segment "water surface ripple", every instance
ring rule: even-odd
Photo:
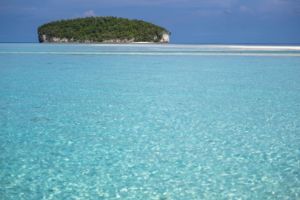
[[[300,58],[298,49],[234,49],[239,55],[230,55],[229,47],[165,45],[50,45],[28,44],[0,44],[0,199],[10,200],[21,199],[105,199],[109,200],[122,199],[184,200],[203,199],[300,199]],[[212,52],[217,56],[207,56],[202,53]],[[194,56],[184,55],[195,52],[201,52]],[[117,52],[126,52],[133,55],[121,54]],[[77,52],[75,55],[63,52]],[[93,52],[97,55],[91,54],[84,52]]]

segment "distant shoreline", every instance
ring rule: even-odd
[[[106,46],[104,45],[113,46],[128,46],[133,45],[131,46],[142,45],[156,46],[175,47],[179,47],[196,48],[200,48],[198,47],[205,48],[221,48],[219,49],[225,48],[223,49],[237,50],[254,51],[252,50],[266,51],[270,50],[271,51],[278,51],[289,50],[287,51],[296,50],[296,51],[300,50],[300,45],[296,46],[291,46],[285,45],[279,46],[281,45],[226,45],[220,44],[222,45],[212,44],[177,44],[149,42],[133,42],[129,43],[43,43],[45,44],[70,45],[74,44],[75,45],[81,45],[102,46]]]
[[[54,54],[63,55],[145,55],[168,56],[239,56],[293,56],[300,57],[300,46],[288,46],[246,45],[195,45],[173,44],[160,44],[148,42],[137,42],[135,43],[116,43],[118,44],[108,43],[28,43],[24,44],[16,43],[9,43],[6,45],[2,43],[3,51],[0,50],[0,54],[41,54],[56,55]],[[32,47],[33,51],[9,51],[10,48],[5,47],[16,46],[19,44],[25,48]],[[116,48],[115,51],[105,52],[101,51],[101,47]],[[140,51],[131,51],[131,49],[137,47]],[[65,47],[67,47],[67,51],[60,51]],[[83,47],[83,51],[77,51],[77,49]],[[58,51],[54,51],[52,50],[58,46]],[[46,46],[46,51],[42,49]]]
[[[0,44],[67,44],[88,44],[86,45],[93,44],[113,44],[120,45],[125,44],[123,45],[132,44],[157,44],[172,45],[195,46],[224,46],[243,47],[243,46],[247,47],[251,46],[256,47],[300,47],[300,44],[241,44],[243,43],[239,44],[234,43],[230,44],[231,43],[226,44],[220,43],[169,43],[149,42],[138,42],[118,43],[106,43],[102,42],[96,43],[84,43],[76,42],[70,43],[72,42],[64,43],[41,43],[37,41],[29,42],[5,42],[1,41]]]
[[[221,48],[232,50],[240,50],[251,51],[255,50],[262,51],[285,51],[283,50],[292,51],[299,51],[300,49],[300,44],[290,45],[291,44],[287,45],[267,44],[259,45],[261,44],[251,44],[247,45],[243,44],[187,44],[165,43],[149,42],[145,42],[111,43],[81,43],[77,42],[59,43],[51,43],[44,42],[46,43],[32,42],[0,42],[0,44],[27,44],[48,45],[70,45],[99,46],[145,46],[154,46],[167,47],[171,48],[174,47],[197,48],[208,48],[208,49],[212,48],[223,49]]]

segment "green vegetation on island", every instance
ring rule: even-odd
[[[81,18],[66,20],[62,20],[48,23],[43,25],[38,28],[38,34],[40,42],[76,42],[89,43],[96,42],[119,43],[142,42],[160,42],[165,43],[169,42],[169,38],[170,32],[166,29],[162,27],[155,25],[151,23],[140,20],[132,20],[124,18],[112,17],[87,17],[85,18]]]

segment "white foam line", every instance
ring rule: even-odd
[[[226,45],[208,44],[171,44],[143,43],[139,43],[117,44],[94,43],[87,44],[81,43],[55,44],[57,43],[47,43],[41,44],[37,43],[35,44],[31,44],[29,45],[42,46],[71,46],[75,47],[79,46],[92,47],[116,47],[120,48],[127,47],[139,47],[152,49],[151,48],[167,49],[171,50],[176,49],[182,49],[182,48],[187,50],[190,49],[194,50],[195,49],[204,49],[202,48],[209,50],[213,49],[216,50],[221,49],[228,50],[243,50],[248,51],[246,50],[268,51],[300,51],[300,46],[288,45],[242,45],[234,44],[230,45],[230,44]],[[25,44],[23,45],[27,45],[29,44]]]
[[[187,56],[287,56],[300,57],[300,53],[248,53],[250,52],[244,53],[232,53],[228,52],[228,53],[224,52],[220,53],[198,52],[192,53],[194,52],[168,52],[164,53],[164,52],[160,53],[156,53],[138,52],[0,52],[0,54],[37,54],[58,55],[140,55],[151,56],[155,55],[160,56],[182,56],[180,55]]]
[[[226,49],[247,50],[296,50],[300,50],[300,46],[287,46],[289,45],[283,46],[263,45],[210,45],[202,44],[204,45],[198,44],[199,45],[181,44],[165,44],[145,43],[135,43],[133,44],[85,44],[85,46],[113,47],[115,46],[120,47],[147,47],[151,48],[155,47],[162,48],[167,48],[171,49],[176,48],[192,48],[190,49],[199,48],[205,48],[212,49],[210,48],[217,49]]]
[[[231,45],[227,46],[224,46],[224,48],[234,49],[249,50],[265,50],[282,51],[286,50],[287,51],[292,50],[296,50],[294,51],[300,50],[300,46],[249,46],[243,45],[245,46],[241,45]]]

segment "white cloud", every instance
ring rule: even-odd
[[[83,14],[84,17],[87,17],[96,16],[95,12],[92,10],[87,10],[89,11],[85,11]]]

